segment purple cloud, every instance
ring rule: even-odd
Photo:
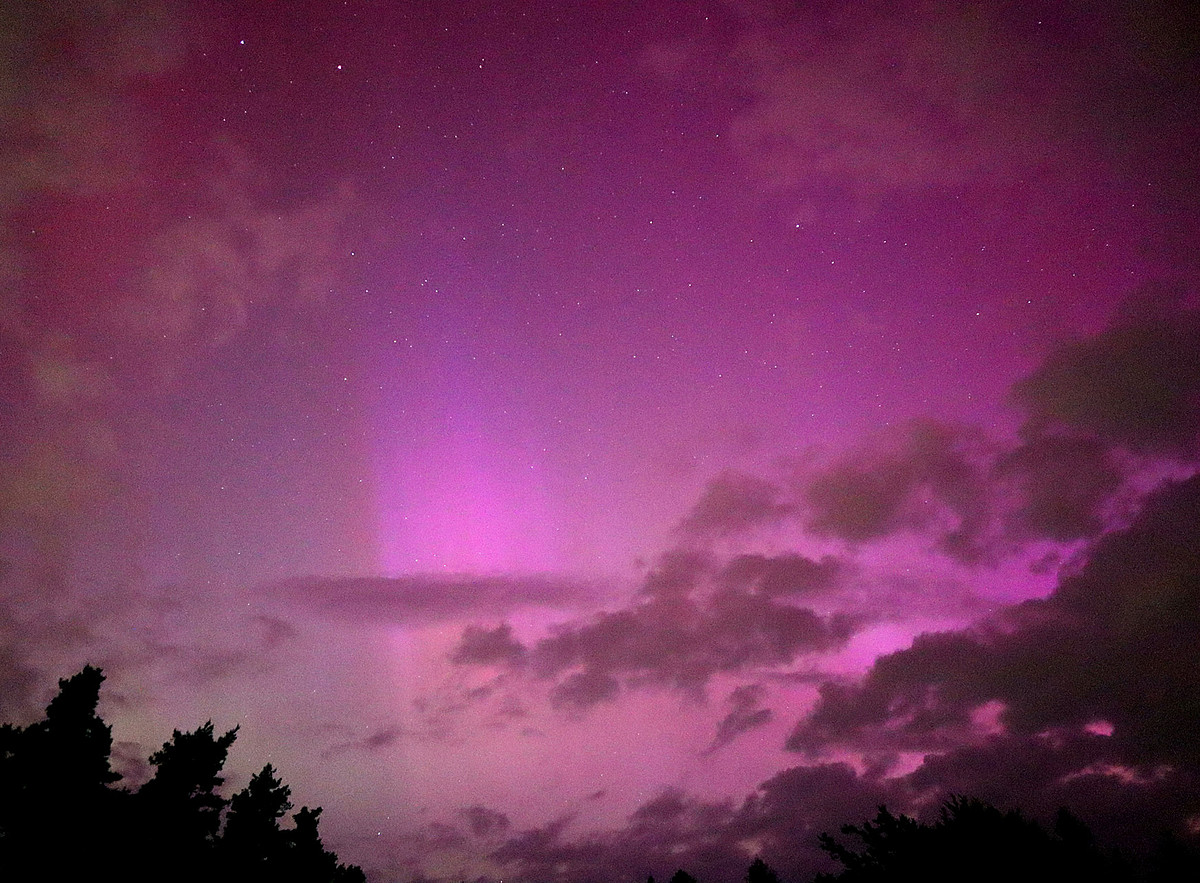
[[[1068,344],[1055,351],[1037,370],[1014,386],[1013,400],[1028,412],[1030,424],[1041,433],[1058,429],[1087,434],[1139,453],[1195,458],[1200,437],[1200,310],[1184,307],[1182,291],[1161,284],[1151,286],[1130,302],[1125,315],[1099,335]]]
[[[900,530],[931,531],[944,552],[969,560],[979,556],[992,515],[986,488],[986,467],[990,446],[978,431],[928,420],[916,420],[878,439],[873,446],[850,455],[804,479],[803,495],[808,508],[807,527],[812,533],[857,542],[874,540]]]
[[[726,471],[714,478],[705,489],[700,499],[679,526],[684,533],[697,536],[720,536],[744,532],[757,527],[776,524],[792,513],[793,507],[782,500],[782,489],[767,480],[740,472]]]
[[[732,558],[723,568],[719,576],[720,580],[731,588],[739,589],[752,588],[769,597],[801,597],[829,591],[838,585],[846,564],[833,556],[824,556],[818,561],[796,553],[787,553],[771,556],[755,553],[746,553]]]
[[[730,707],[730,711],[719,723],[713,740],[702,754],[711,754],[729,745],[740,735],[768,724],[774,717],[772,710],[761,705],[766,696],[766,689],[758,684],[747,684],[734,689],[727,698],[726,703]]]
[[[803,654],[828,652],[843,646],[858,626],[854,618],[838,614],[826,616],[787,602],[792,577],[820,584],[833,580],[833,562],[804,564],[805,559],[743,560],[732,570],[719,571],[708,556],[687,552],[671,552],[647,575],[641,594],[628,606],[552,627],[549,635],[526,647],[515,640],[508,624],[490,630],[467,626],[450,658],[464,664],[505,664],[513,668],[527,665],[536,676],[554,682],[552,698],[559,707],[585,708],[617,697],[623,689],[653,685],[700,696],[712,676],[785,668]]]
[[[1199,714],[1192,647],[1200,626],[1195,587],[1200,585],[1200,559],[1195,551],[1200,540],[1200,476],[1157,491],[1131,527],[1100,539],[1079,571],[1065,576],[1051,597],[1011,607],[965,631],[920,636],[910,648],[879,658],[859,685],[825,685],[816,709],[797,727],[788,744],[796,750],[819,751],[835,746],[860,747],[890,745],[911,750],[943,750],[963,742],[972,730],[972,714],[989,701],[1004,705],[999,720],[1007,733],[1030,736],[1053,729],[1077,731],[1096,720],[1109,721],[1127,762],[1137,764],[1198,764],[1200,759],[1187,722]]]
[[[278,588],[284,596],[301,601],[332,617],[363,622],[426,622],[472,615],[501,615],[521,607],[557,607],[587,600],[588,588],[576,582],[539,576],[517,577],[470,575],[448,576],[431,574],[399,577],[325,578],[296,579],[282,584]]]
[[[478,665],[503,664],[514,667],[524,664],[527,654],[526,649],[513,635],[512,627],[508,624],[501,624],[490,630],[474,626],[466,627],[458,644],[451,656],[452,661],[459,664],[474,664]]]
[[[466,821],[473,835],[478,838],[486,838],[500,835],[507,831],[511,825],[509,817],[502,812],[477,804],[461,810],[461,814]]]

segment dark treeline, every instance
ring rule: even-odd
[[[217,736],[210,722],[192,732],[175,731],[171,740],[149,758],[154,777],[135,791],[117,786],[121,777],[111,769],[111,729],[96,713],[103,673],[92,666],[59,683],[59,694],[49,703],[44,720],[24,728],[6,724],[0,727],[0,880],[58,880],[114,879],[130,881],[253,881],[264,883],[364,883],[361,869],[339,863],[337,856],[324,848],[318,833],[319,809],[300,808],[287,828],[282,823],[291,808],[290,791],[268,764],[229,800],[219,793],[226,756],[236,737],[236,729]]]
[[[1088,883],[1198,883],[1200,879],[1200,856],[1166,833],[1154,855],[1130,857],[1098,845],[1086,824],[1068,810],[1060,809],[1050,830],[1016,810],[1004,811],[981,800],[958,796],[943,803],[938,819],[928,823],[893,813],[881,805],[874,819],[841,827],[842,839],[826,833],[819,836],[821,848],[842,867],[836,872],[818,874],[811,883],[1048,883],[1082,880]],[[755,859],[745,875],[744,883],[781,883],[778,874],[760,858]],[[681,868],[669,883],[703,883]]]
[[[178,732],[149,758],[154,776],[136,791],[117,786],[121,777],[111,769],[111,728],[96,714],[103,672],[91,666],[61,682],[44,720],[26,727],[0,725],[0,880],[36,879],[49,881],[111,877],[133,882],[170,880],[191,883],[365,883],[363,872],[324,848],[318,833],[319,809],[300,808],[286,828],[282,823],[291,808],[290,791],[268,764],[229,800],[221,795],[222,771],[237,729],[218,735],[210,722],[191,732]],[[1166,835],[1154,856],[1130,858],[1098,845],[1086,825],[1069,811],[1061,809],[1049,830],[1015,810],[1004,811],[979,800],[956,796],[942,805],[939,818],[925,823],[880,807],[875,819],[843,826],[840,838],[822,833],[819,844],[842,868],[836,873],[819,874],[812,883],[946,883],[964,881],[1038,883],[1084,880],[1094,883],[1177,883],[1200,880],[1200,857]],[[744,883],[781,883],[779,875],[759,857],[747,869]],[[680,868],[669,883],[698,883],[696,878]]]
[[[926,881],[930,883],[961,881],[1044,883],[1078,880],[1094,883],[1132,883],[1140,880],[1162,883],[1200,880],[1200,862],[1167,837],[1155,857],[1134,863],[1117,851],[1102,848],[1082,821],[1066,809],[1060,809],[1050,831],[1016,810],[1003,811],[980,800],[956,796],[942,805],[938,819],[924,823],[881,807],[873,820],[841,828],[846,841],[824,833],[820,838],[822,848],[842,866],[840,873],[819,875],[813,883],[883,883],[887,881]]]

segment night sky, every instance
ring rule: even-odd
[[[271,761],[301,804],[322,805],[324,841],[375,880],[637,881],[684,867],[707,883],[735,883],[759,853],[792,883],[826,867],[815,835],[889,807],[919,814],[962,792],[1045,816],[1068,804],[1107,841],[1144,845],[1166,828],[1195,837],[1200,826],[1200,190],[1200,22],[1185,3],[535,2],[41,2],[9,0],[0,22],[0,720],[37,720],[59,677],[99,664],[118,765],[133,786],[173,728],[240,726],[229,786]]]

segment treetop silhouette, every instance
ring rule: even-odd
[[[1085,824],[1065,810],[1060,811],[1052,834],[1016,810],[1004,811],[980,800],[956,796],[943,803],[937,821],[925,824],[905,815],[894,815],[882,805],[873,820],[842,827],[841,833],[857,839],[858,844],[846,843],[826,833],[819,836],[822,848],[844,868],[839,873],[818,875],[817,883],[897,883],[908,881],[931,883],[970,880],[986,883],[1018,880],[1035,883],[1076,879],[1114,883],[1132,879],[1129,868],[1115,855],[1102,852],[1095,844]]]
[[[0,879],[97,877],[107,870],[126,880],[251,881],[262,883],[365,883],[359,867],[342,864],[321,842],[318,831],[319,808],[302,807],[293,817],[292,828],[280,825],[292,805],[289,790],[269,764],[228,800],[220,792],[223,768],[238,729],[216,735],[211,721],[190,732],[173,731],[172,738],[148,758],[155,775],[136,791],[114,787],[121,777],[111,769],[111,728],[96,714],[103,671],[90,665],[59,683],[59,692],[47,707],[45,720],[23,728],[9,724],[0,726]]]

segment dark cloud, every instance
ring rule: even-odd
[[[914,773],[894,778],[880,777],[878,769],[861,773],[845,762],[797,766],[775,774],[740,803],[707,802],[676,789],[667,789],[635,810],[617,830],[570,837],[571,817],[515,835],[490,856],[515,877],[574,883],[610,879],[662,878],[682,867],[703,880],[740,879],[752,858],[759,855],[787,880],[808,880],[834,866],[819,846],[819,835],[874,816],[878,805],[932,821],[943,801],[955,794],[972,794],[1003,808],[1016,807],[1047,824],[1064,805],[1079,813],[1103,844],[1149,853],[1168,830],[1188,839],[1188,820],[1194,816],[1200,781],[1194,772],[1159,768],[1139,777],[1123,767],[1105,736],[1057,733],[1025,737],[997,736],[981,744],[927,757]]]
[[[910,648],[880,658],[857,686],[827,685],[815,710],[793,733],[788,746],[800,750],[885,744],[916,750],[946,749],[970,740],[973,713],[989,701],[1003,704],[999,722],[1010,734],[1028,736],[1055,729],[1077,731],[1098,719],[1111,723],[1127,764],[1198,764],[1200,753],[1189,732],[1200,711],[1196,685],[1200,679],[1194,648],[1200,620],[1200,476],[1158,490],[1130,528],[1101,538],[1078,571],[1065,577],[1051,597],[1019,604],[965,631],[920,636]]]
[[[361,738],[337,743],[322,751],[322,757],[327,759],[346,752],[357,751],[375,753],[389,748],[410,734],[402,728],[397,726],[388,726],[376,730]]]
[[[1136,315],[1126,315],[1101,334],[1066,345],[1051,354],[1039,369],[1013,387],[1013,399],[1028,412],[1031,425],[1043,431],[1058,428],[1087,433],[1137,452],[1191,458],[1196,455],[1200,424],[1200,311],[1181,308],[1182,292],[1159,285],[1141,293],[1131,302],[1143,309]]]
[[[478,665],[503,664],[516,667],[523,664],[527,655],[524,647],[513,635],[511,625],[501,624],[492,629],[470,626],[466,627],[459,642],[451,656],[452,661],[459,664],[474,664]]]
[[[580,876],[586,879],[603,864],[605,853],[604,845],[595,841],[570,843],[565,840],[564,833],[573,820],[570,815],[552,821],[540,827],[526,830],[508,840],[490,855],[493,859],[511,868],[514,875],[531,879],[560,880],[573,880]]]
[[[736,879],[744,874],[746,864],[731,837],[735,808],[732,802],[705,802],[670,788],[637,809],[622,829],[570,838],[568,830],[574,818],[568,816],[518,834],[490,855],[516,878],[555,881],[568,881],[624,879],[639,880],[651,875],[667,880],[678,867],[703,868],[707,879]]]
[[[0,16],[0,42],[9,61],[0,75],[0,103],[10,135],[0,156],[4,187],[0,192],[0,213],[7,214],[21,201],[39,192],[108,193],[128,183],[144,158],[138,117],[121,88],[140,78],[156,76],[179,61],[185,43],[180,39],[187,25],[177,4],[150,2],[135,5],[109,0],[85,7],[69,2],[27,2],[16,0]],[[69,137],[67,133],[87,133],[87,137]]]
[[[0,716],[6,721],[17,721],[29,719],[35,710],[34,698],[37,690],[44,680],[40,671],[29,664],[19,653],[16,647],[0,645]],[[8,636],[4,636],[5,640],[11,640]]]
[[[706,536],[724,536],[778,523],[792,512],[792,506],[782,500],[782,489],[767,480],[740,472],[727,471],[720,474],[709,483],[699,501],[681,523],[680,528],[684,533]]]
[[[714,739],[702,754],[711,754],[727,746],[739,736],[769,723],[773,718],[772,710],[762,705],[766,695],[765,688],[757,684],[747,684],[734,689],[727,698],[726,703],[731,709],[718,725]]]
[[[696,549],[671,549],[661,555],[654,566],[646,576],[642,591],[643,596],[648,597],[667,598],[688,596],[710,574],[714,566],[714,559],[712,555]]]
[[[533,665],[544,677],[566,676],[574,687],[584,684],[603,689],[572,692],[583,700],[614,695],[613,682],[619,679],[628,685],[650,684],[699,694],[713,675],[787,666],[804,653],[828,651],[842,645],[854,630],[850,621],[841,617],[822,617],[812,611],[744,592],[720,591],[706,599],[652,599],[624,610],[600,614],[586,622],[563,626],[538,643],[533,650]]]
[[[390,578],[374,577],[327,579],[315,578],[289,581],[280,585],[279,590],[286,596],[303,602],[330,616],[359,622],[425,622],[470,615],[501,615],[515,609],[529,606],[558,607],[586,601],[590,597],[586,586],[569,580],[534,576],[518,577],[430,574]]]
[[[461,814],[466,821],[473,835],[478,838],[486,838],[502,834],[508,830],[511,824],[507,815],[499,811],[479,805],[473,805],[462,810]]]
[[[1008,181],[1048,175],[1062,195],[1090,185],[1093,174],[1126,175],[1161,181],[1154,198],[1165,207],[1183,212],[1196,188],[1195,171],[1179,161],[1196,126],[1178,111],[1195,101],[1195,18],[1177,3],[1100,4],[1084,15],[1069,7],[1039,10],[1037,24],[999,9],[902,1],[850,14],[831,14],[827,7],[768,2],[741,5],[731,71],[747,100],[733,119],[729,134],[733,148],[766,189],[785,189],[817,201],[847,193],[869,207],[911,193],[976,190],[992,193]],[[666,45],[658,54],[657,68],[665,75],[682,69],[695,76],[677,47]],[[1028,201],[1013,211],[1045,205]],[[1071,163],[1056,160],[1069,153]]]
[[[253,618],[253,623],[259,628],[262,644],[265,650],[274,650],[296,639],[299,635],[298,630],[289,622],[281,618],[264,614],[256,614]]]
[[[907,530],[924,535],[945,553],[966,562],[978,562],[1034,538],[1062,542],[1093,538],[1126,520],[1141,496],[1133,479],[1157,457],[1193,463],[1200,443],[1200,312],[1188,307],[1186,289],[1158,282],[1133,295],[1112,325],[1098,335],[1056,347],[1036,370],[1012,386],[1011,398],[1025,415],[1017,444],[1002,444],[973,429],[920,419],[879,435],[866,446],[829,465],[811,470],[800,477],[799,493],[806,506],[806,527],[815,534],[861,544]]]
[[[1158,845],[1165,830],[1186,838],[1195,837],[1191,826],[1200,793],[1200,779],[1195,768],[1165,766],[1131,767],[1123,747],[1108,737],[1088,733],[1056,731],[1030,736],[995,736],[983,743],[927,757],[919,768],[903,780],[917,807],[928,810],[950,795],[968,793],[1002,806],[1017,806],[1038,817],[1050,819],[1059,807],[1067,806],[1082,814],[1101,842],[1147,853]]]
[[[1034,434],[1019,447],[1000,456],[995,467],[995,476],[1001,484],[1013,483],[1014,499],[1008,518],[1013,533],[1064,541],[1090,537],[1099,534],[1110,522],[1110,503],[1126,481],[1125,471],[1109,445],[1093,437]]]
[[[735,147],[766,186],[822,192],[833,184],[872,202],[891,192],[952,187],[999,174],[1017,174],[1041,160],[1061,131],[1069,110],[1070,77],[1034,77],[1033,71],[1058,70],[1045,47],[1012,32],[1003,17],[985,11],[966,17],[951,6],[900,3],[859,15],[831,16],[793,6],[773,17],[769,29],[763,20],[772,3],[757,8],[737,53],[753,99],[735,119],[730,133]]]
[[[860,684],[828,682],[821,686],[818,708],[791,735],[787,744],[791,750],[819,753],[838,745],[852,744],[858,750],[946,750],[972,738],[974,729],[971,712],[991,699],[978,685],[995,663],[987,654],[988,648],[971,635],[954,632],[918,635],[910,648],[878,658]]]
[[[112,675],[111,687],[138,682],[141,690],[151,685],[185,685],[190,689],[208,688],[218,683],[266,673],[290,658],[290,654],[303,647],[304,636],[293,620],[273,612],[266,612],[260,598],[242,588],[204,595],[193,592],[191,586],[175,584],[152,590],[125,589],[106,598],[107,609],[89,609],[80,615],[92,627],[88,636],[80,641],[76,654],[85,654]]]
[[[880,436],[871,447],[856,452],[806,478],[803,495],[808,507],[807,528],[816,534],[836,537],[852,542],[873,540],[901,530],[932,531],[944,552],[969,560],[979,556],[991,515],[985,482],[987,445],[979,431],[928,420],[915,420],[895,431]]]
[[[265,645],[248,642],[243,646],[222,646],[199,639],[191,642],[176,642],[144,641],[129,651],[112,650],[105,653],[100,659],[108,670],[127,672],[134,668],[153,669],[170,672],[171,681],[193,688],[206,687],[216,682],[227,681],[264,669],[267,664]]]
[[[1028,417],[1014,445],[995,443],[973,429],[915,420],[852,456],[810,473],[799,486],[805,510],[794,507],[779,484],[722,475],[685,523],[693,539],[720,538],[805,513],[811,529],[852,542],[867,542],[902,530],[923,533],[948,555],[976,563],[1003,546],[1029,540],[1092,541],[1075,564],[1066,565],[1054,595],[1000,610],[967,629],[919,636],[910,648],[879,658],[860,682],[825,682],[815,709],[789,736],[788,747],[814,756],[851,755],[863,771],[837,764],[796,767],[763,784],[741,807],[708,805],[673,790],[644,805],[617,832],[571,838],[568,821],[516,835],[493,858],[517,872],[553,880],[581,880],[622,868],[633,878],[683,867],[723,875],[747,859],[748,846],[800,879],[826,867],[815,835],[871,814],[881,800],[919,815],[954,793],[968,793],[1047,818],[1061,805],[1075,806],[1107,841],[1142,848],[1165,828],[1186,834],[1200,791],[1200,754],[1189,734],[1200,714],[1195,687],[1200,677],[1192,652],[1200,621],[1200,477],[1165,487],[1145,499],[1134,487],[1142,456],[1187,457],[1188,422],[1181,409],[1162,408],[1157,430],[1135,431],[1111,416],[1121,408],[1097,403],[1101,419],[1048,406],[1051,374],[1061,386],[1115,346],[1123,372],[1135,371],[1135,352],[1158,346],[1182,358],[1192,332],[1137,314],[1116,327],[1159,328],[1151,334],[1102,333],[1085,359],[1075,343],[1050,353],[1045,366],[1070,365],[1071,371],[1038,369],[1015,395]],[[587,708],[640,686],[664,687],[700,696],[716,674],[784,675],[800,656],[840,647],[837,620],[791,604],[817,595],[846,609],[848,560],[755,552],[724,559],[703,542],[662,556],[633,603],[561,626],[526,648],[504,627],[464,634],[459,660],[519,666],[549,681],[558,707]],[[730,693],[707,755],[773,719],[762,687],[747,684]],[[914,773],[887,778],[914,754],[925,756]],[[705,811],[709,828],[692,824]]]
[[[894,799],[901,790],[859,776],[845,763],[787,769],[771,778],[739,805],[732,801],[705,801],[671,787],[635,809],[621,829],[570,837],[570,817],[515,835],[490,856],[515,877],[559,881],[640,880],[650,875],[667,880],[675,870],[683,867],[703,880],[734,880],[743,878],[751,859],[760,855],[787,880],[806,880],[832,866],[817,844],[822,831],[836,831],[844,822],[872,816],[878,803]]]
[[[570,674],[558,681],[551,695],[552,704],[557,708],[587,708],[600,703],[614,700],[621,693],[621,684],[613,675],[606,671],[597,669],[585,669]]]
[[[154,750],[137,742],[123,741],[115,741],[112,746],[111,761],[113,769],[121,774],[120,787],[131,789],[138,789],[153,776],[154,768],[147,760]]]
[[[89,661],[105,664],[115,685],[136,673],[193,687],[242,673],[295,635],[279,618],[236,625],[227,642],[163,635],[145,616],[154,612],[147,584],[160,562],[150,549],[172,530],[166,510],[187,510],[191,536],[209,536],[198,506],[188,506],[181,476],[212,467],[215,455],[195,456],[201,440],[173,418],[211,413],[199,384],[243,355],[233,344],[275,304],[314,306],[327,297],[345,250],[347,217],[358,202],[349,188],[334,187],[322,197],[285,207],[264,198],[256,165],[231,146],[187,138],[186,158],[176,152],[146,100],[179,73],[199,24],[187,3],[108,0],[87,4],[17,0],[0,11],[0,113],[7,133],[0,148],[0,361],[0,460],[0,548],[13,573],[0,583],[0,608],[20,609],[0,632],[0,712],[24,718],[31,704],[30,679],[51,680]],[[305,340],[303,359],[313,360],[312,340],[328,337],[330,322],[317,319],[321,337]],[[210,483],[195,482],[196,499],[211,505]],[[285,472],[274,450],[269,473]],[[306,383],[306,408],[318,397]],[[255,382],[256,409],[265,385]]]
[[[897,783],[861,776],[847,763],[829,763],[785,769],[764,782],[743,802],[725,837],[738,842],[749,840],[758,846],[757,852],[786,879],[810,880],[815,872],[831,869],[830,859],[819,849],[818,838],[822,832],[835,832],[846,822],[873,816],[878,804],[904,805],[904,788]]]
[[[119,322],[144,337],[177,341],[183,345],[220,346],[242,333],[264,301],[314,306],[325,302],[343,279],[337,260],[349,247],[349,217],[358,201],[351,185],[340,185],[319,199],[284,209],[256,197],[252,164],[233,152],[210,173],[212,184],[204,196],[205,212],[164,227],[150,240],[135,298],[123,302]]]
[[[824,556],[818,561],[796,553],[786,553],[774,556],[752,553],[735,556],[725,565],[719,578],[731,588],[743,589],[752,587],[768,597],[806,596],[828,591],[836,586],[846,567],[843,561],[832,556]]]
[[[763,578],[782,579],[770,561],[744,563],[733,571],[740,584],[719,573],[710,556],[684,551],[669,552],[647,576],[639,596],[626,607],[553,627],[550,634],[527,648],[514,640],[510,626],[502,625],[490,630],[470,625],[450,657],[458,663],[528,665],[537,677],[554,681],[552,697],[557,706],[583,708],[616,698],[624,687],[656,686],[677,689],[698,697],[714,674],[785,668],[803,654],[825,652],[841,647],[855,630],[856,620],[842,615],[823,616],[806,607],[797,607],[760,589]],[[798,561],[786,560],[778,569],[795,571],[808,580],[823,579],[824,563],[808,568]],[[783,595],[781,583],[772,581],[772,589]]]
[[[144,702],[159,689],[182,687],[190,691],[269,672],[294,650],[302,635],[291,621],[273,614],[246,611],[258,607],[258,601],[240,593],[216,597],[196,597],[177,585],[150,592],[121,585],[97,598],[80,591],[64,592],[60,597],[32,597],[27,590],[9,586],[10,598],[0,597],[0,705],[5,720],[28,721],[36,718],[45,703],[42,688],[90,663],[101,667],[109,677],[104,693],[105,703],[134,705]]]

